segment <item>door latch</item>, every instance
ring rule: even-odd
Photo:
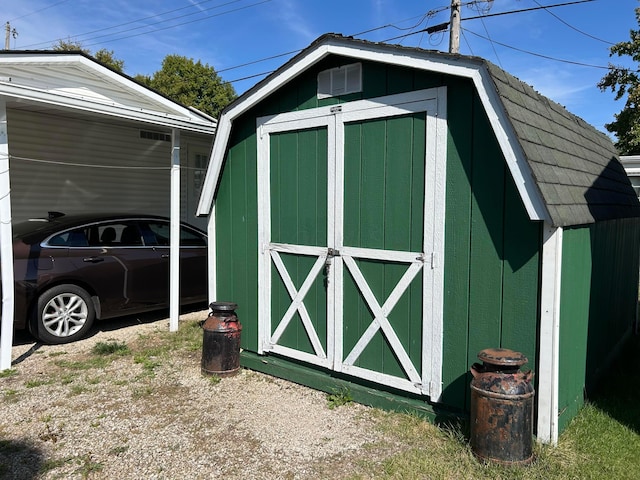
[[[336,249],[330,248],[328,248],[327,255],[325,262],[324,273],[325,277],[324,284],[325,282],[325,287],[327,287],[329,283],[329,275],[333,257],[338,256],[340,256],[340,252]]]

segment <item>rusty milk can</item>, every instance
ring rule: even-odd
[[[533,458],[532,447],[533,437],[532,433],[534,389],[531,383],[533,372],[521,372],[519,368],[528,362],[527,358],[521,353],[506,349],[486,349],[477,354],[483,365],[475,363],[471,368],[473,379],[471,383],[471,423],[470,444],[475,455],[481,459],[506,465],[517,464],[528,464]]]
[[[240,343],[242,327],[236,315],[237,304],[229,302],[212,302],[209,307],[211,311],[207,319],[200,322],[203,332],[203,342],[201,368],[201,372],[206,375],[231,376],[237,373],[240,368]]]

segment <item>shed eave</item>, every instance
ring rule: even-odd
[[[532,174],[524,154],[500,101],[499,96],[486,68],[482,62],[467,58],[440,56],[436,59],[433,52],[414,50],[410,52],[396,48],[392,45],[361,43],[354,45],[352,40],[343,37],[327,36],[291,61],[237,100],[222,114],[210,161],[196,215],[206,215],[210,213],[233,121],[269,95],[328,55],[335,55],[451,75],[472,80],[486,111],[523,203],[531,220],[549,220],[550,216]]]

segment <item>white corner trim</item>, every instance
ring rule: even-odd
[[[562,272],[562,250],[563,232],[562,228],[555,228],[545,221],[543,235],[542,270],[540,309],[541,314],[540,323],[540,348],[538,358],[538,413],[537,436],[539,442],[556,445],[558,440],[559,346],[560,308],[560,295]]]

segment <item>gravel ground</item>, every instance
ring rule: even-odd
[[[74,362],[86,362],[97,357],[90,351],[97,342],[125,342],[132,347],[137,342],[154,342],[154,332],[168,331],[168,320],[157,315],[146,318],[139,317],[99,323],[91,337],[75,343],[61,346],[40,345],[24,334],[16,336],[13,351],[13,374],[0,379],[0,478],[5,479],[241,479],[291,479],[346,478],[355,475],[364,456],[385,455],[378,430],[375,410],[353,403],[333,409],[329,408],[326,394],[249,370],[216,382],[200,373],[200,351],[181,351],[169,359],[159,362],[151,374],[131,354],[119,357],[105,367],[82,369],[73,368]],[[180,322],[205,318],[205,311],[183,315]]]

